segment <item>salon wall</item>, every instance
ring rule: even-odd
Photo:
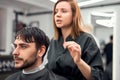
[[[6,45],[5,47],[6,43],[6,36],[3,35],[6,35],[6,17],[7,13],[5,9],[1,8],[0,9],[0,51],[3,52],[5,51]]]
[[[0,24],[1,22],[0,27],[0,47],[2,50],[1,52],[0,50],[0,55],[7,55],[11,54],[11,49],[12,51],[11,44],[13,41],[14,36],[13,25],[15,18],[14,10],[18,10],[19,9],[7,8],[6,7],[4,8],[0,7],[1,8],[0,11],[0,16],[1,14],[0,19]],[[26,21],[26,18],[21,16],[19,17],[20,21]]]
[[[97,40],[101,40],[104,39],[106,43],[109,41],[109,37],[112,33],[113,35],[113,28],[108,28],[103,26],[92,24],[91,25],[92,20],[91,22],[92,18],[91,12],[92,13],[93,12],[97,12],[95,11],[100,12],[112,12],[116,13],[117,9],[120,9],[120,6],[118,5],[114,5],[110,6],[111,5],[107,6],[94,7],[82,9],[81,10],[82,15],[84,23],[89,24],[93,27],[93,34],[99,39]]]
[[[47,13],[49,14],[45,14],[37,15],[27,16],[27,21],[28,19],[27,23],[28,25],[32,22],[38,22],[38,24],[39,28],[43,30],[49,37],[51,39],[53,37],[54,29],[53,31],[52,18],[52,13]]]

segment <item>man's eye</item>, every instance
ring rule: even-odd
[[[21,48],[27,48],[27,46],[26,45],[22,45]]]

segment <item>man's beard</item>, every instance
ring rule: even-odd
[[[34,65],[37,61],[37,56],[36,58],[37,54],[36,52],[31,56],[33,57],[29,57],[33,59],[31,60],[25,60],[22,58],[17,58],[22,61],[23,61],[24,64],[20,67],[15,67],[16,69],[20,69],[21,70],[26,69]]]
[[[27,61],[24,62],[23,66],[18,69],[22,69],[20,70],[25,69],[26,69],[32,66],[36,63],[37,59],[36,57],[35,59],[29,62]]]

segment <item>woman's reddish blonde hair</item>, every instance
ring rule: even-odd
[[[72,29],[71,34],[70,34],[73,39],[74,39],[81,34],[79,33],[84,31],[82,29],[83,24],[82,15],[81,17],[80,9],[76,1],[74,0],[59,0],[55,3],[53,13],[53,18],[54,32],[54,39],[57,40],[58,40],[59,36],[62,35],[61,30],[59,27],[58,29],[55,23],[55,17],[54,19],[55,15],[54,17],[55,13],[55,9],[57,4],[63,1],[65,1],[69,3],[71,7],[73,17],[72,24]]]

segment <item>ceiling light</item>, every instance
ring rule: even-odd
[[[100,2],[105,0],[88,0],[90,1],[79,2],[78,4],[80,7],[83,6],[95,3]]]
[[[55,3],[56,2],[58,1],[56,0],[49,0]]]

